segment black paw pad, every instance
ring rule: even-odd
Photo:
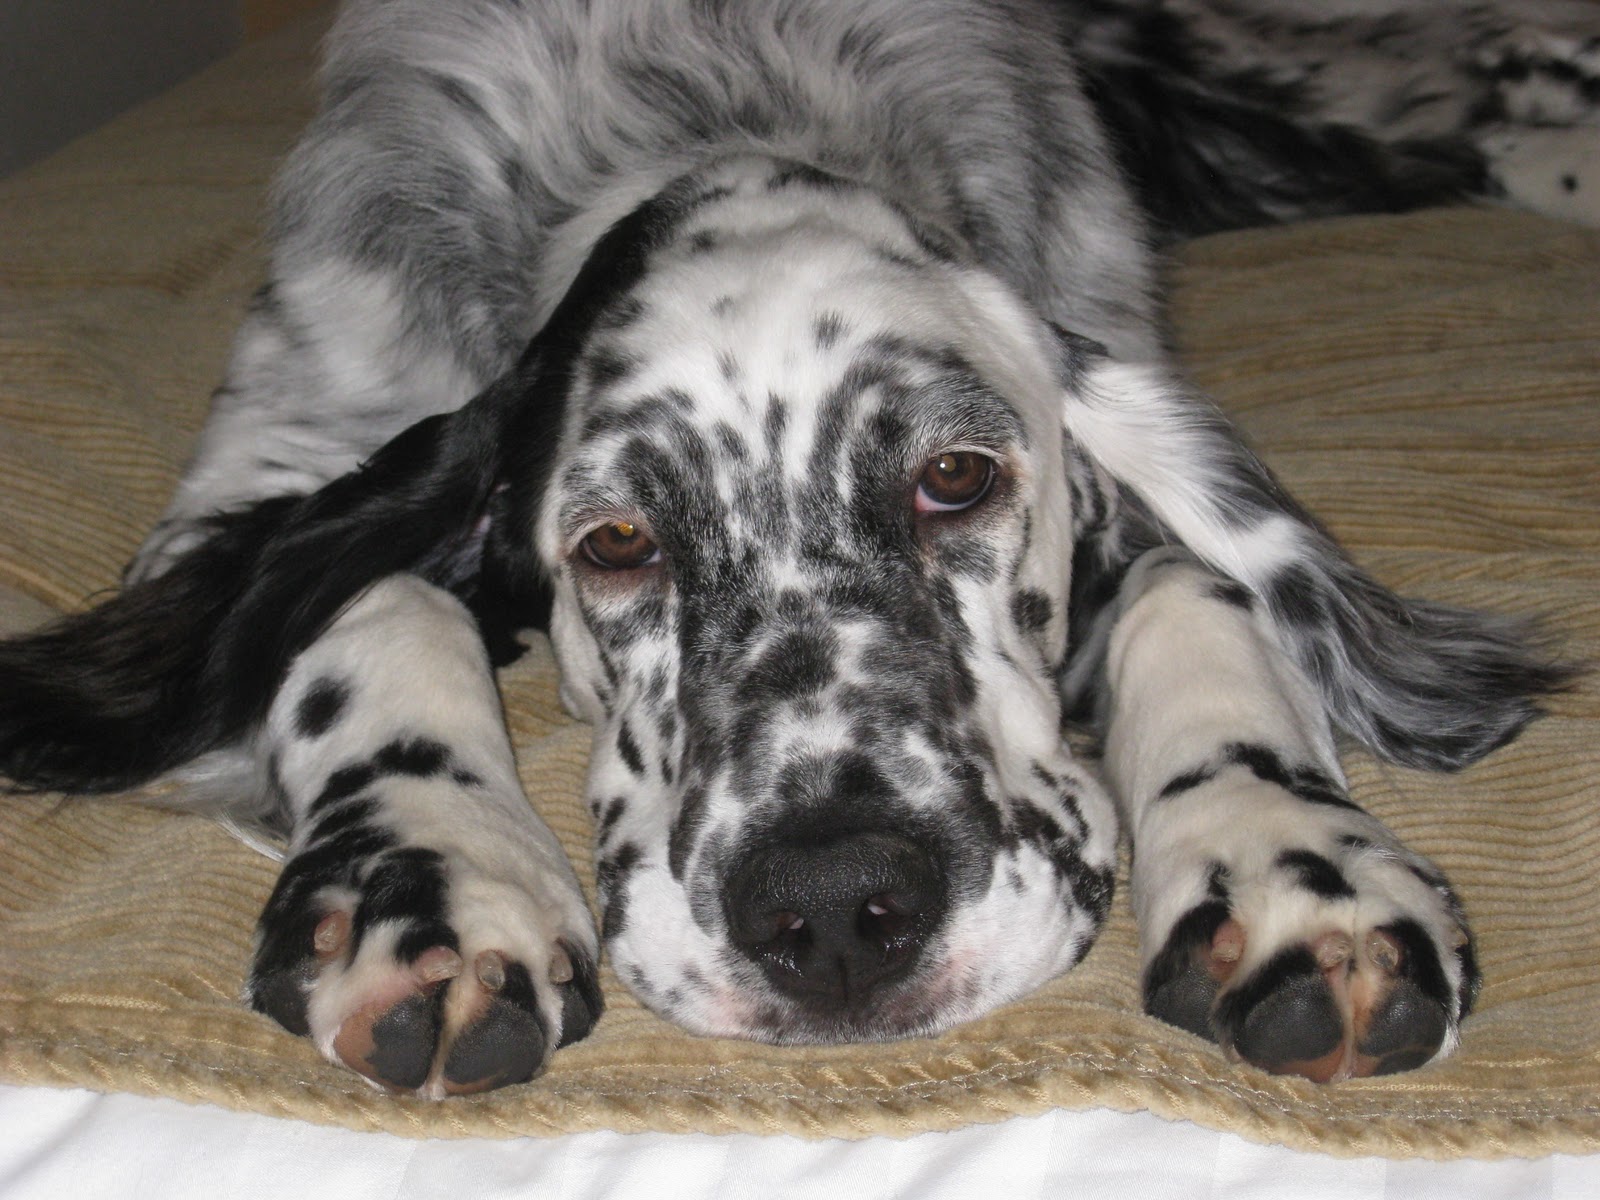
[[[443,1072],[446,1088],[453,1093],[475,1092],[525,1082],[538,1073],[547,1055],[549,1037],[545,1022],[538,1010],[536,995],[527,969],[519,962],[504,962],[502,982],[483,1015],[460,1032],[446,1057]]]
[[[1391,1074],[1418,1068],[1432,1059],[1444,1042],[1449,1026],[1445,1009],[1409,980],[1400,980],[1393,988],[1383,1006],[1370,1020],[1366,1034],[1358,1049],[1363,1056],[1376,1061],[1370,1072],[1375,1075]]]
[[[370,1025],[371,1046],[363,1056],[364,1062],[354,1062],[340,1050],[348,1064],[369,1077],[396,1089],[413,1090],[421,1086],[428,1077],[442,1027],[444,987],[436,987],[428,991],[413,994],[396,1003]],[[338,1041],[345,1041],[342,1031]]]
[[[1179,920],[1162,949],[1152,961],[1146,973],[1143,989],[1145,1011],[1161,1020],[1212,1041],[1218,1040],[1211,1023],[1211,1009],[1221,985],[1212,968],[1211,948],[1219,929],[1230,918],[1228,904],[1214,899],[1198,905]]]
[[[1344,1039],[1344,1020],[1337,1001],[1312,952],[1298,946],[1279,953],[1221,1000],[1215,1020],[1226,1044],[1247,1061],[1266,1070],[1318,1076],[1315,1064],[1338,1054]]]

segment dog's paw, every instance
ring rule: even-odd
[[[1453,1050],[1480,980],[1461,906],[1441,872],[1405,848],[1377,821],[1352,807],[1307,801],[1259,780],[1250,780],[1246,807],[1230,810],[1188,839],[1170,841],[1166,862],[1136,872],[1147,950],[1142,992],[1147,1013],[1218,1043],[1228,1055],[1274,1073],[1300,1075],[1319,1082],[1413,1070]]]
[[[561,928],[558,915],[521,888],[480,877],[467,863],[425,849],[390,849],[374,855],[329,884],[315,847],[290,861],[259,922],[255,960],[246,993],[252,1005],[293,1032],[311,1037],[326,1059],[350,1067],[382,1089],[439,1098],[526,1082],[540,1072],[556,1049],[586,1036],[602,1010],[592,929]]]

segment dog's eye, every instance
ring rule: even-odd
[[[915,498],[915,506],[918,513],[934,513],[960,511],[975,505],[989,492],[995,478],[995,463],[985,455],[968,451],[948,451],[929,460],[922,471]]]
[[[636,524],[625,521],[617,521],[594,530],[581,541],[581,548],[585,556],[595,565],[610,570],[622,570],[650,565],[659,560],[660,552],[655,542]]]

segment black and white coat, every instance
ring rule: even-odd
[[[1081,958],[1107,915],[1118,830],[1130,837],[1147,1009],[1264,1068],[1328,1079],[1413,1068],[1451,1050],[1479,982],[1463,908],[1443,876],[1347,797],[1334,745],[1340,729],[1393,761],[1451,770],[1513,738],[1564,676],[1515,623],[1396,598],[1351,564],[1169,362],[1153,246],[1162,237],[1277,219],[1492,197],[1594,219],[1599,61],[1592,10],[1551,4],[1508,16],[1488,6],[1055,3],[1044,0],[543,0],[352,0],[328,41],[324,105],[278,182],[270,273],[247,318],[191,467],[116,599],[0,651],[0,768],[23,788],[113,789],[185,767],[199,806],[272,826],[287,836],[284,871],[259,925],[249,1002],[381,1086],[436,1096],[523,1081],[597,1020],[600,948],[644,1004],[696,1032],[777,1041],[832,1041],[930,1034],[1026,993]],[[587,796],[595,818],[601,914],[596,928],[568,863],[521,793],[491,671],[530,626],[549,630],[569,707],[595,727]],[[1098,722],[1103,771],[1074,760],[1061,734],[1072,712]]]

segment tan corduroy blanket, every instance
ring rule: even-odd
[[[595,1032],[531,1085],[437,1104],[383,1097],[238,1003],[252,924],[276,868],[208,822],[98,801],[0,800],[0,1079],[142,1092],[416,1136],[544,1134],[583,1129],[745,1131],[851,1136],[945,1128],[1058,1106],[1140,1108],[1295,1147],[1401,1156],[1529,1154],[1600,1149],[1600,707],[1588,682],[1515,746],[1455,778],[1428,777],[1349,756],[1356,796],[1451,872],[1474,917],[1488,982],[1456,1058],[1414,1074],[1323,1088],[1227,1065],[1212,1047],[1138,1014],[1134,934],[1124,900],[1087,963],[1031,998],[933,1041],[788,1050],[687,1037],[647,1014],[607,975],[608,1012]],[[1592,233],[1512,213],[1459,211],[1330,223],[1209,239],[1188,248],[1177,271],[1177,314],[1186,357],[1289,482],[1379,576],[1400,589],[1496,609],[1543,612],[1582,656],[1600,652],[1600,244]],[[270,168],[308,114],[315,24],[251,45],[239,56],[0,187],[0,620],[18,630],[107,589],[169,493],[261,264],[260,217]],[[577,803],[588,735],[558,713],[548,650],[541,646],[504,681],[528,789],[587,874],[587,823]]]

